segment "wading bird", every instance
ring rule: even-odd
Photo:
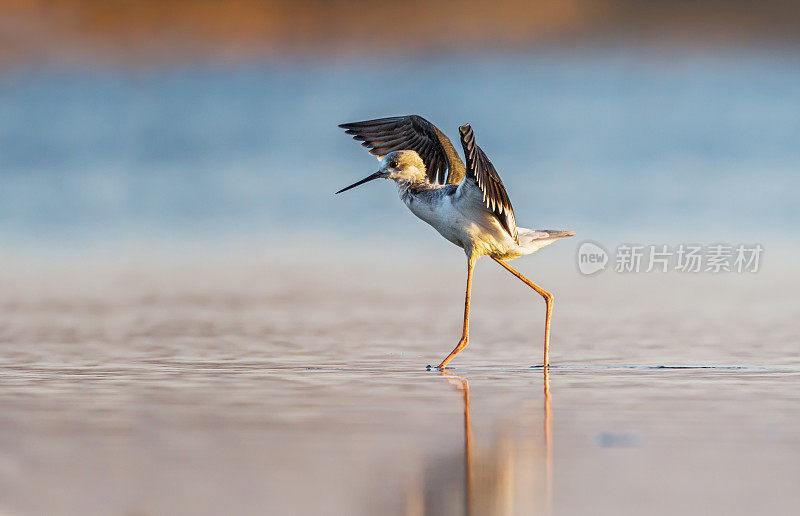
[[[395,181],[401,199],[416,216],[432,226],[445,238],[465,251],[467,258],[467,278],[462,336],[456,346],[437,368],[442,369],[468,344],[471,285],[475,263],[482,255],[490,257],[542,296],[546,303],[544,339],[544,368],[548,367],[549,338],[553,296],[508,265],[505,261],[529,254],[559,239],[574,235],[572,231],[533,230],[517,226],[512,206],[499,175],[481,148],[477,146],[472,128],[467,123],[458,129],[466,160],[466,167],[449,139],[435,126],[420,116],[408,115],[338,125],[380,160],[380,166],[377,172],[337,192],[338,194],[375,179],[383,178]]]

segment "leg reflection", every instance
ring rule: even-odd
[[[465,480],[465,499],[464,501],[467,515],[472,515],[472,439],[470,419],[469,385],[467,380],[445,370],[441,370],[442,374],[448,377],[458,388],[462,392],[463,396],[464,432],[464,458]]]
[[[491,447],[474,450],[470,410],[470,391],[467,379],[445,370],[439,373],[461,392],[463,408],[463,462],[464,474],[460,483],[464,486],[463,513],[470,515],[492,514],[497,515],[521,513],[528,514],[553,514],[553,446],[551,397],[549,372],[546,368],[543,372],[543,388],[544,392],[543,411],[536,410],[532,415],[543,424],[542,433],[536,432],[536,441],[529,441],[530,437],[519,440],[513,429],[501,433],[500,439]],[[453,512],[430,511],[435,508],[425,503],[426,513],[449,514]],[[455,495],[452,490],[455,486],[451,483],[447,489]],[[456,509],[452,504],[449,509]]]
[[[549,516],[552,512],[553,487],[552,482],[553,457],[552,434],[552,421],[551,400],[549,376],[549,368],[543,368],[544,390],[544,423],[545,457],[545,514]]]

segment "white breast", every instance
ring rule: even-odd
[[[436,229],[444,238],[458,246],[482,255],[487,254],[504,254],[510,245],[514,245],[513,239],[505,232],[494,217],[483,205],[480,200],[458,194],[448,195],[446,191],[439,189],[434,189],[415,194],[401,191],[401,197],[412,213]]]
[[[452,197],[448,195],[418,195],[410,194],[403,196],[403,200],[412,213],[436,229],[444,238],[460,247],[464,247],[464,226],[466,222],[458,211],[454,207],[452,203]]]

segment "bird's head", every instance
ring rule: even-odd
[[[426,168],[424,162],[417,152],[410,150],[401,150],[392,152],[380,158],[380,167],[378,171],[371,175],[337,192],[337,194],[378,178],[383,178],[392,180],[400,184],[410,185],[426,181]]]

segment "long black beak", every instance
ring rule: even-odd
[[[356,187],[367,182],[383,177],[383,172],[379,171],[355,183],[336,192],[338,194]]]

